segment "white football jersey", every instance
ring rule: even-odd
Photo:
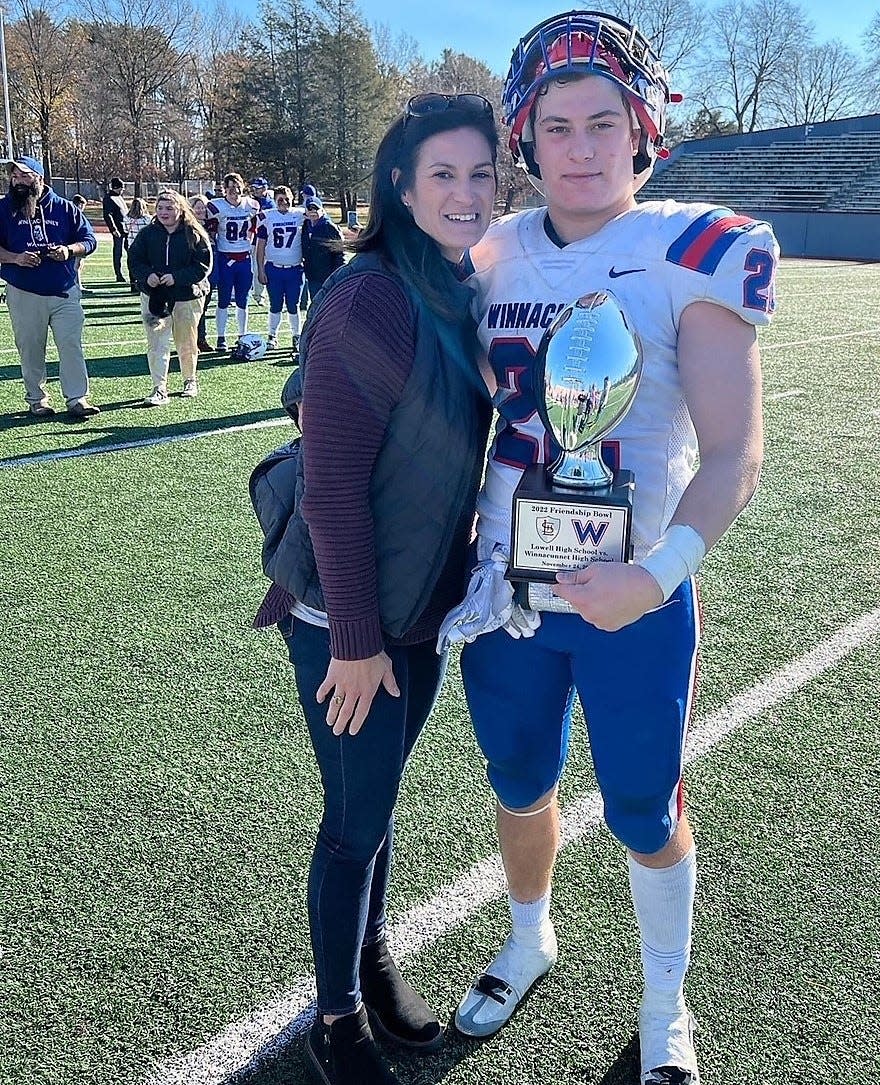
[[[216,198],[207,204],[206,221],[217,221],[216,239],[218,253],[249,253],[251,248],[251,239],[254,220],[260,209],[258,202],[250,197],[243,197],[240,203],[234,206],[224,198]]]
[[[277,209],[266,210],[258,216],[257,237],[266,239],[265,260],[279,266],[301,265],[302,261],[302,227],[305,217],[303,211],[295,210],[283,212]]]
[[[697,467],[697,439],[680,384],[676,354],[679,320],[684,309],[693,302],[708,301],[730,310],[752,325],[768,324],[774,309],[774,277],[780,251],[770,226],[711,205],[664,202],[644,203],[606,223],[595,235],[559,248],[545,233],[546,208],[526,211],[498,220],[470,254],[476,270],[469,282],[477,288],[480,339],[498,383],[495,406],[500,415],[478,504],[478,532],[485,537],[508,545],[513,493],[525,466],[553,461],[559,451],[539,419],[532,381],[534,360],[543,334],[563,308],[585,294],[604,290],[616,296],[643,349],[643,374],[632,408],[602,443],[603,457],[614,467],[635,472],[632,542],[636,559],[642,557],[664,531]]]

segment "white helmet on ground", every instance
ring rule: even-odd
[[[239,338],[231,354],[232,358],[239,360],[252,361],[261,359],[267,354],[267,341],[265,337],[254,333],[246,333]]]

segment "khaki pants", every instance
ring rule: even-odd
[[[84,320],[80,288],[75,285],[68,291],[67,297],[38,295],[6,284],[7,304],[21,366],[26,401],[30,404],[48,404],[46,362],[46,348],[50,327],[59,357],[59,378],[62,392],[68,407],[88,397],[89,381],[82,343]]]
[[[162,318],[152,327],[150,321],[154,320],[149,311],[149,295],[141,293],[140,297],[147,342],[147,359],[154,386],[166,393],[170,358],[172,337],[178,354],[181,373],[184,381],[195,379],[198,355],[197,338],[198,325],[205,299],[201,297],[192,300],[175,302],[169,317]]]

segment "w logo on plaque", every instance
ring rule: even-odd
[[[540,516],[536,518],[536,527],[538,534],[544,542],[551,542],[558,537],[562,521],[558,518]]]

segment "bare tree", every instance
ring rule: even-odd
[[[783,78],[775,82],[768,94],[768,100],[772,105],[779,123],[786,125],[816,123],[852,115],[862,105],[863,79],[856,54],[841,42],[836,40],[820,45],[809,46],[802,51],[792,54],[783,66]]]
[[[195,18],[189,0],[82,0],[86,17],[84,31],[103,59],[104,77],[128,124],[132,150],[135,191],[139,196],[145,168],[145,147],[158,132],[159,95],[163,88],[177,78],[188,59],[195,35]]]
[[[417,42],[410,35],[403,33],[393,34],[387,23],[374,24],[372,34],[379,76],[385,87],[386,93],[396,109],[402,110],[408,99],[415,93],[414,86],[419,74],[426,70],[425,62],[420,55]]]
[[[77,28],[55,22],[46,9],[32,4],[30,0],[12,0],[13,21],[8,28],[8,43],[11,95],[17,101],[21,116],[35,126],[47,182],[51,179],[53,146],[60,126],[64,123],[63,110],[75,96],[75,79],[70,75],[77,70],[73,61],[79,46]]]
[[[739,132],[751,132],[760,127],[765,112],[772,107],[769,96],[784,76],[784,70],[793,55],[811,47],[813,31],[802,8],[791,0],[748,0],[744,3],[726,0],[713,13],[712,20],[715,31],[701,51],[701,87],[693,96],[710,111],[722,109],[732,114]]]
[[[644,34],[669,71],[673,72],[693,59],[706,40],[709,25],[704,8],[699,8],[690,0],[612,0],[608,10],[634,25]]]
[[[230,168],[229,143],[235,115],[234,102],[234,89],[239,82],[241,59],[239,53],[230,51],[229,44],[240,41],[245,29],[245,21],[222,0],[217,0],[210,9],[205,9],[197,16],[195,41],[187,59],[188,66],[194,82],[194,96],[201,128],[204,154],[212,178],[219,179]]]

